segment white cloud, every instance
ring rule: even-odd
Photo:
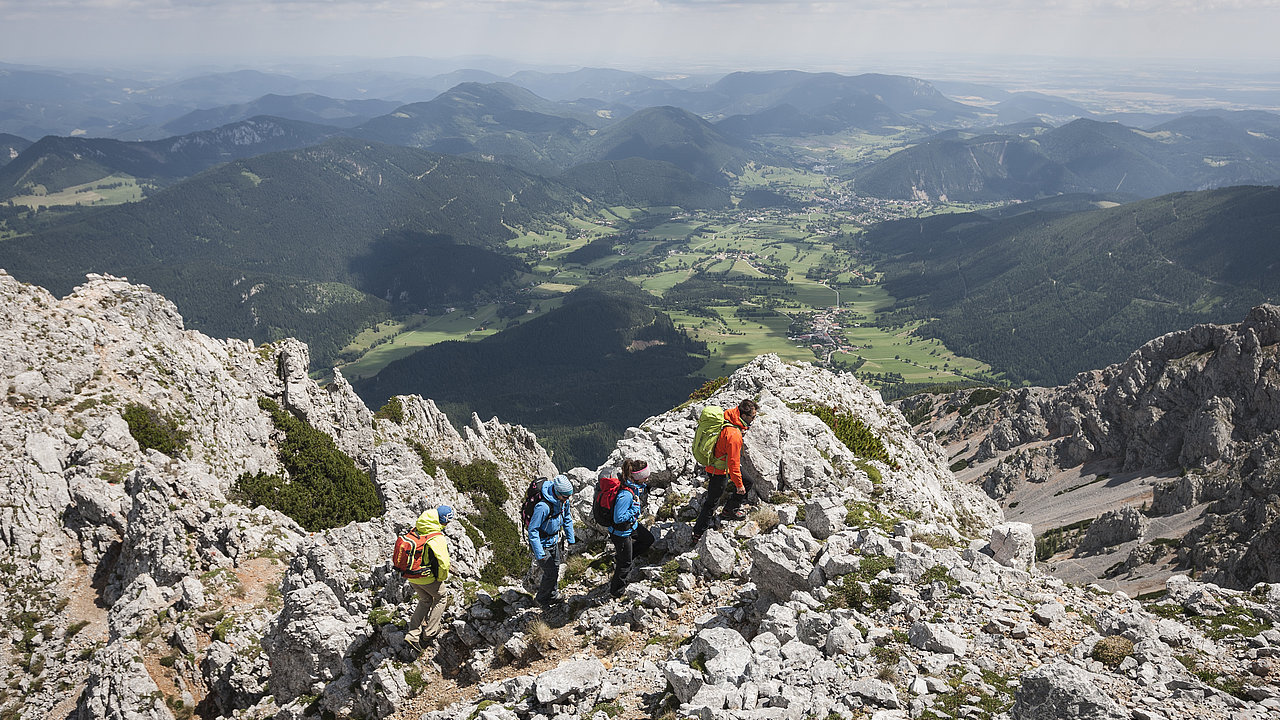
[[[791,65],[837,63],[846,58],[883,53],[1028,54],[1053,55],[1279,57],[1273,35],[1280,26],[1280,0],[682,0],[0,0],[6,40],[0,61],[55,54],[107,57],[117,54],[402,55],[444,56],[475,53],[576,64],[603,64],[634,59],[731,63],[738,61]]]

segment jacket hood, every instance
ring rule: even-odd
[[[426,511],[420,516],[419,531],[425,534],[437,532],[444,533],[444,527],[439,519],[437,510],[433,508]]]
[[[736,407],[733,407],[726,410],[724,414],[726,420],[732,424],[740,430],[743,430],[747,429],[747,425],[741,418],[740,410]]]
[[[541,485],[541,492],[543,499],[549,503],[550,507],[555,508],[560,502],[555,498],[553,489],[554,483],[554,479],[549,479]]]

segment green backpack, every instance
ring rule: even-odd
[[[728,425],[723,407],[708,405],[702,411],[699,418],[692,445],[692,452],[696,462],[702,467],[713,467],[720,470],[727,470],[728,464],[728,456],[718,457],[714,456],[714,450],[722,430]]]

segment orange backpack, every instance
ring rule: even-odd
[[[436,573],[439,569],[434,554],[428,544],[429,540],[442,534],[440,531],[424,535],[419,534],[416,529],[412,529],[396,538],[392,553],[392,565],[404,578],[417,578]]]

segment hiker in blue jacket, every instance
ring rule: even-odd
[[[545,609],[564,600],[556,591],[559,575],[560,555],[559,540],[562,532],[568,544],[576,542],[572,517],[568,501],[574,490],[571,482],[564,474],[543,483],[541,488],[542,498],[535,506],[526,529],[529,543],[535,562],[543,573],[535,600]]]
[[[621,485],[618,490],[614,505],[613,527],[607,528],[615,549],[615,566],[609,589],[610,595],[615,598],[621,597],[628,583],[635,555],[644,555],[654,544],[655,539],[651,531],[639,522],[642,509],[641,495],[649,490],[646,481],[651,473],[646,460],[630,459],[623,462],[620,474]]]

